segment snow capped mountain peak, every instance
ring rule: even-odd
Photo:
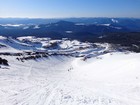
[[[37,24],[33,29],[39,29],[40,28]]]
[[[119,23],[118,20],[114,19],[111,19],[113,23]]]
[[[2,36],[0,36],[0,40],[3,40],[8,39],[6,37]]]

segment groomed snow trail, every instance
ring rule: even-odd
[[[82,61],[81,58],[75,58],[63,56],[52,56],[47,58],[35,60],[31,60],[23,62],[20,62],[15,59],[15,57],[9,56],[3,56],[8,60],[10,65],[9,69],[0,69],[0,105],[140,105],[140,70],[139,72],[140,64],[140,54],[130,53],[132,54],[115,53],[109,54],[102,55],[98,57],[92,58],[86,61]]]

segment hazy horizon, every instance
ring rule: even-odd
[[[140,17],[55,17],[53,18],[49,17],[47,18],[43,17],[45,18],[41,17],[0,17],[0,19],[70,19],[71,18],[75,19],[78,18],[76,19],[80,18],[84,18],[82,19],[86,18],[84,19],[89,18],[131,18],[129,19],[133,18],[136,19],[140,19]]]

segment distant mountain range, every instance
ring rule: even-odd
[[[119,26],[125,27],[129,29],[134,29],[132,30],[139,31],[140,29],[140,19],[138,18],[62,18],[58,19],[60,18],[56,19],[41,19],[37,18],[39,19],[22,18],[0,18],[0,24],[23,24],[25,25],[29,24],[27,25],[31,24],[29,25],[34,24],[38,25],[40,24],[44,24],[55,23],[61,21],[66,21],[82,24],[96,24],[94,25],[103,24],[111,24]]]
[[[56,19],[31,19],[25,18],[25,19],[5,18],[0,18],[0,35],[9,37],[9,36],[14,38],[24,36],[25,36],[48,37],[54,39],[60,39],[65,38],[74,39],[82,41],[97,42],[104,42],[118,44],[125,46],[129,46],[133,51],[140,51],[140,48],[137,47],[140,46],[140,19],[132,18],[76,18]]]
[[[4,36],[10,36],[14,37],[21,36],[34,36],[45,37],[58,38],[62,38],[66,37],[67,38],[78,39],[80,38],[81,40],[86,38],[87,39],[91,38],[98,37],[106,33],[123,32],[140,32],[140,19],[128,18],[69,18],[61,20],[62,19],[25,19],[5,18],[0,18],[0,34]]]

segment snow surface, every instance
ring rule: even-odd
[[[19,27],[24,25],[22,24],[0,24],[2,26],[6,26],[15,27]]]
[[[112,24],[98,24],[96,25],[106,26],[110,26]]]
[[[72,31],[65,31],[67,33],[69,34],[74,32]]]
[[[40,28],[37,24],[33,29],[39,29]]]
[[[92,58],[86,61],[81,60],[81,58],[77,58],[64,56],[52,56],[48,58],[40,59],[36,60],[31,60],[24,62],[15,61],[15,57],[7,56],[1,56],[8,59],[10,66],[6,69],[0,69],[0,105],[140,105],[140,97],[139,99],[140,91],[140,74],[139,70],[140,66],[140,54],[130,53],[131,54],[117,53],[110,53]]]
[[[29,26],[25,26],[24,28],[23,26],[23,30],[25,30],[29,28]]]
[[[0,40],[3,40],[8,39],[6,37],[2,36],[0,36]]]
[[[16,56],[10,55],[4,55],[0,54],[0,57],[8,60],[9,66],[0,65],[0,105],[140,105],[140,58],[140,54],[136,53],[111,51],[111,45],[107,43],[95,43],[96,47],[93,47],[91,43],[85,43],[74,40],[71,41],[66,39],[60,40],[52,40],[48,38],[39,38],[27,36],[28,37],[20,37],[16,39],[11,38],[7,38],[0,36],[0,45],[5,47],[0,47],[0,53],[8,53],[6,52],[15,53],[22,53],[23,55]],[[18,58],[26,57],[27,55],[23,52],[26,50],[31,51],[29,52],[44,50],[48,53],[48,57],[42,57],[37,59],[31,60],[24,60],[23,62],[17,59]],[[45,45],[49,45],[52,49],[44,48],[42,47],[43,43],[45,47]],[[57,44],[56,48],[51,47],[52,42]],[[52,55],[55,51],[56,55]],[[109,53],[103,53],[107,51]],[[66,55],[60,55],[64,53]]]
[[[84,23],[77,23],[74,25],[82,25],[80,26],[85,25],[87,24]]]
[[[114,19],[111,19],[113,23],[119,23],[118,20]]]

